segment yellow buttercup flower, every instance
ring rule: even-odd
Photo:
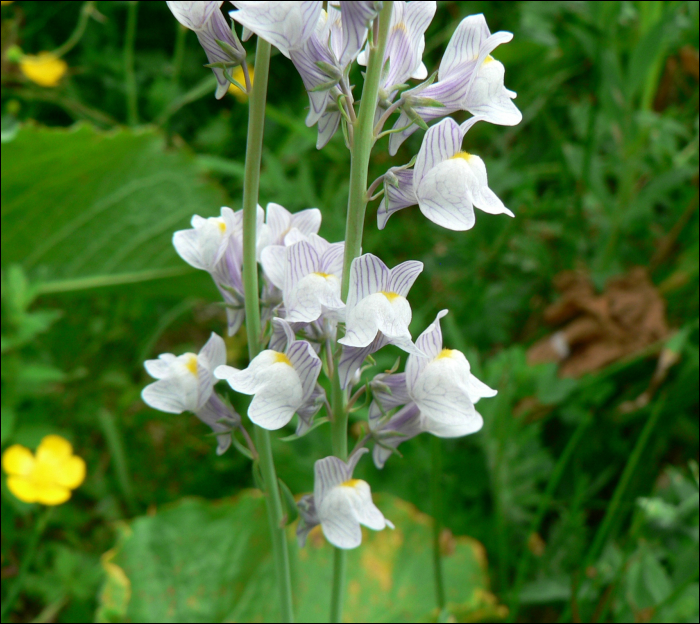
[[[0,5],[5,6],[3,5],[7,5],[13,3],[14,0],[4,0],[0,2]]]
[[[19,445],[10,446],[2,455],[2,468],[8,474],[7,483],[9,490],[21,501],[29,503],[37,502],[46,505],[59,505],[69,500],[72,491],[81,485],[85,478],[86,466],[83,459],[73,454],[73,448],[68,441],[57,435],[48,435],[42,439],[35,456],[27,447]]]
[[[61,79],[65,74],[68,68],[67,62],[49,52],[41,52],[36,55],[24,55],[20,61],[20,68],[22,72],[26,77],[40,86],[49,87],[54,87],[58,85]]]
[[[248,94],[235,85],[231,83],[227,91],[234,96],[238,101],[242,103],[246,102],[248,98]],[[231,77],[242,85],[245,85],[245,78],[242,66],[238,65],[231,73]],[[252,85],[254,78],[254,71],[252,67],[248,66],[249,77]]]

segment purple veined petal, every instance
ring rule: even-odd
[[[342,32],[343,36],[342,51],[339,56],[341,68],[344,68],[355,60],[367,37],[368,27],[377,15],[374,0],[362,1],[348,1],[340,0],[340,5]]]
[[[255,394],[269,376],[267,373],[268,369],[280,361],[278,352],[270,350],[264,350],[255,357],[249,364],[247,368],[242,370],[226,365],[218,366],[214,371],[214,375],[217,379],[226,380],[233,389],[237,392],[250,395]]]
[[[353,512],[352,503],[344,494],[345,486],[339,485],[328,493],[321,504],[319,504],[318,511],[324,536],[334,547],[342,549],[352,549],[360,546],[362,537],[360,525]]]
[[[176,358],[168,375],[145,387],[142,392],[142,398],[146,404],[155,409],[169,413],[181,413],[185,411],[194,411],[197,407],[199,390],[197,377],[184,365],[177,361],[180,358]],[[195,359],[194,354],[185,354]]]
[[[523,116],[512,101],[513,93],[504,88],[504,79],[505,69],[502,63],[489,57],[482,64],[474,76],[470,85],[466,91],[462,106],[466,110],[490,123],[509,126],[519,124]]]
[[[311,396],[314,390],[322,365],[321,361],[309,343],[305,341],[295,341],[290,346],[287,352],[287,355],[301,382],[302,388],[302,402],[306,402]]]
[[[394,345],[406,352],[406,353],[416,355],[422,355],[422,352],[415,346],[407,329],[406,330],[406,334],[387,336],[389,343]]]
[[[223,0],[220,1],[167,1],[166,4],[176,18],[182,25],[191,30],[200,30],[211,17],[223,4]]]
[[[266,236],[270,245],[282,245],[284,236],[291,228],[292,216],[288,210],[282,206],[273,202],[267,203],[265,225],[267,229]]]
[[[302,405],[302,388],[301,383],[293,367],[283,363],[278,363],[270,367],[268,380],[255,395],[249,406],[248,415],[251,421],[260,427],[270,430],[280,429],[290,422],[296,411]]]
[[[488,186],[487,174],[485,165],[482,159],[475,155],[471,155],[468,163],[478,182],[478,187],[471,190],[474,205],[481,210],[490,214],[506,214],[514,218],[513,213],[505,207],[503,203],[491,190]]]
[[[318,384],[316,384],[311,394],[305,402],[297,411],[299,418],[298,425],[295,433],[298,436],[302,436],[310,429],[313,424],[313,419],[316,414],[320,410],[324,403],[326,395],[325,390]]]
[[[484,42],[479,52],[477,60],[477,66],[480,66],[487,58],[495,48],[502,44],[510,42],[513,38],[513,33],[506,31],[499,31],[488,37]]]
[[[321,258],[323,255],[329,248],[331,244],[322,237],[314,233],[312,233],[305,237],[305,238],[313,247]]]
[[[356,480],[352,486],[344,486],[352,507],[355,517],[359,523],[373,530],[383,530],[388,524],[380,510],[374,504],[372,500],[369,484],[362,480]]]
[[[285,352],[289,343],[289,332],[291,331],[293,337],[292,342],[296,340],[295,334],[303,329],[307,324],[305,323],[298,323],[278,322],[277,318],[272,318],[272,333],[268,347],[268,349],[280,352]]]
[[[228,336],[233,336],[239,331],[245,319],[245,312],[244,308],[236,309],[227,306],[226,310],[227,322],[227,332]]]
[[[416,345],[429,359],[433,359],[439,355],[443,349],[443,339],[441,329],[440,320],[448,314],[448,310],[443,310],[438,313],[434,322],[426,328],[426,330],[420,335],[416,341]]]
[[[259,2],[245,1],[236,1],[232,2],[239,10],[230,12],[231,17],[279,49],[283,54],[289,58],[291,49],[300,48],[313,33],[316,27],[322,6],[322,2],[294,1],[285,2],[267,1]]]
[[[415,437],[424,431],[421,416],[418,408],[415,403],[409,403],[395,414],[386,425],[382,428],[382,432],[389,432],[394,435],[384,437],[379,432],[379,436],[383,444],[391,447],[396,448],[403,442]],[[372,452],[373,460],[378,470],[383,468],[387,460],[392,453],[389,449],[384,448],[376,443]],[[402,435],[395,435],[399,433]]]
[[[217,435],[218,446],[217,447],[217,455],[222,455],[229,447],[231,443],[231,436],[230,429],[240,425],[240,416],[234,412],[231,412],[216,393],[212,393],[206,404],[199,410],[195,414],[199,420],[210,427]]]
[[[202,238],[201,229],[177,230],[173,235],[173,246],[180,257],[191,266],[197,269],[208,271],[212,268],[210,254],[208,253],[210,246],[202,246]]]
[[[453,438],[466,436],[478,432],[483,426],[483,418],[478,412],[474,411],[472,415],[467,419],[443,421],[435,420],[427,417],[421,413],[421,426],[424,431],[441,438]]]
[[[291,324],[284,319],[278,318],[273,318],[272,323],[273,327],[277,328],[281,328],[286,338],[286,345],[284,351],[285,352],[296,342],[296,338],[294,329]]]
[[[350,287],[347,302],[347,306],[349,310],[366,297],[370,295],[387,289],[389,274],[389,270],[385,264],[377,257],[372,254],[365,254],[353,260],[350,273]]]
[[[488,385],[481,381],[472,374],[470,374],[467,384],[467,390],[471,401],[475,404],[482,398],[490,398],[497,395],[497,391],[489,387]]]
[[[322,217],[321,211],[317,208],[307,208],[291,215],[291,227],[296,228],[303,234],[306,236],[317,235],[321,225]]]
[[[323,114],[318,122],[318,137],[316,147],[319,150],[326,146],[337,130],[340,122],[341,116],[340,111],[331,111]]]
[[[287,248],[282,245],[271,245],[264,248],[260,255],[260,260],[265,274],[272,284],[278,288],[283,290],[287,261]]]
[[[401,405],[405,405],[411,400],[407,389],[405,372],[396,374],[378,374],[370,384],[373,395],[373,400],[369,410],[369,420],[370,428],[374,429],[373,423],[375,423],[383,416],[383,412],[387,412]]]
[[[425,135],[414,168],[413,184],[417,195],[424,179],[428,172],[442,162],[450,158],[460,151],[461,147],[462,136],[458,125],[452,118],[446,118],[429,129]]]
[[[223,338],[212,332],[209,339],[202,348],[199,353],[198,360],[204,366],[212,371],[217,367],[226,363],[226,346]]]
[[[337,242],[329,245],[322,254],[319,266],[320,272],[341,276],[343,267],[345,242]]]
[[[384,229],[387,221],[392,214],[404,208],[417,204],[417,198],[414,191],[413,184],[413,171],[408,169],[399,169],[397,170],[393,168],[389,170],[396,178],[398,182],[398,187],[389,183],[385,183],[385,195],[380,204],[377,215],[379,230]]]
[[[310,108],[305,122],[308,128],[316,124],[325,111],[329,100],[331,86],[321,91],[315,91],[315,89],[330,79],[319,67],[316,63],[320,61],[328,63],[330,61],[320,55],[312,55],[305,45],[304,49],[290,50],[290,57],[294,65],[301,77],[308,94],[310,103]],[[330,62],[334,60],[331,57]]]
[[[462,231],[470,229],[474,226],[475,220],[472,200],[469,188],[473,186],[473,175],[462,158],[455,158],[443,162],[429,171],[422,181],[421,185],[417,190],[419,208],[428,219],[441,226],[454,231]]]
[[[191,408],[191,411],[200,410],[209,399],[213,391],[213,386],[218,381],[214,378],[213,371],[214,369],[209,367],[205,361],[202,361],[202,358],[198,357],[197,360],[197,395],[196,404]]]
[[[299,548],[304,548],[307,537],[311,530],[320,524],[313,495],[304,495],[297,503],[300,517],[296,532]]]
[[[462,70],[464,65],[468,63],[476,63],[483,44],[491,34],[483,13],[466,17],[462,20],[453,34],[446,48],[441,61],[438,76],[440,81],[449,77],[453,72]]]
[[[316,321],[326,312],[331,316],[337,317],[336,312],[344,311],[345,305],[340,297],[341,285],[340,279],[335,275],[315,272],[307,275],[295,284],[294,288],[285,290],[284,297],[286,312],[286,319],[291,322],[299,322],[308,323]]]
[[[327,494],[335,487],[352,478],[352,469],[344,462],[335,456],[330,456],[314,462],[314,498],[316,502],[317,508],[319,508]]]
[[[155,379],[160,379],[166,377],[170,371],[172,363],[176,360],[176,355],[169,353],[159,354],[158,359],[148,360],[144,362],[144,366],[148,374]]]
[[[318,271],[320,263],[320,257],[313,244],[307,241],[301,241],[286,248],[286,269],[284,287],[287,292],[294,289],[298,282],[306,276],[310,274]]]
[[[390,274],[388,288],[390,292],[406,297],[412,286],[417,278],[423,270],[424,266],[422,262],[416,261],[407,261],[398,265],[390,270]]]
[[[384,336],[379,334],[371,344],[363,348],[343,347],[340,361],[338,367],[339,377],[342,389],[346,389],[350,384],[356,372],[362,365],[367,356],[377,351],[389,343]]]

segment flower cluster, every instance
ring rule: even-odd
[[[315,417],[325,405],[330,420],[338,417],[331,409],[325,390],[335,386],[346,414],[364,394],[368,410],[367,432],[348,459],[330,456],[316,461],[314,493],[299,500],[300,521],[297,532],[301,545],[316,525],[337,548],[354,548],[362,542],[360,524],[377,531],[392,525],[373,504],[369,484],[353,477],[355,466],[371,444],[375,466],[381,469],[400,444],[424,432],[447,438],[476,433],[484,423],[475,406],[479,400],[497,393],[474,376],[463,353],[444,347],[440,324],[446,309],[414,341],[409,328],[413,314],[407,297],[424,264],[411,260],[390,268],[373,253],[361,254],[344,268],[345,242],[329,242],[320,236],[321,211],[313,207],[293,214],[276,203],[258,209],[255,258],[263,275],[259,301],[267,346],[244,370],[227,365],[224,340],[214,333],[199,353],[166,354],[145,363],[148,373],[158,380],[143,389],[143,400],[151,406],[169,413],[191,412],[211,427],[219,439],[218,452],[225,452],[239,430],[248,440],[252,457],[255,453],[240,416],[213,390],[217,380],[225,380],[234,392],[253,396],[247,416],[255,425],[270,430],[283,429],[297,416],[295,438],[307,434],[323,421]],[[382,230],[391,214],[415,204],[434,223],[453,230],[468,230],[475,225],[474,207],[491,214],[512,214],[489,187],[484,161],[461,148],[466,132],[478,121],[513,126],[521,117],[512,100],[516,95],[504,87],[504,66],[490,56],[495,47],[511,39],[511,33],[490,33],[482,15],[464,18],[450,41],[437,72],[430,76],[422,58],[426,31],[435,12],[436,2],[396,2],[387,30],[374,119],[373,142],[381,136],[384,124],[396,113],[389,146],[392,156],[410,133],[441,117],[447,117],[426,130],[418,156],[406,166],[393,167],[370,188],[384,184],[377,222]],[[382,2],[329,2],[325,11],[321,2],[233,2],[232,20],[243,26],[242,40],[255,34],[278,48],[297,68],[311,103],[305,123],[318,126],[318,148],[324,147],[342,123],[347,146],[352,147],[355,112],[349,73],[352,63],[368,64],[377,46],[376,21]],[[192,217],[191,228],[174,233],[175,250],[189,265],[210,273],[226,305],[229,336],[238,331],[244,319],[243,244],[242,212],[222,207],[220,217]],[[218,2],[168,2],[179,22],[196,31],[222,87],[228,88],[231,67],[244,63],[244,53],[233,28],[227,27]],[[390,344],[406,352],[406,372],[386,371],[368,376],[370,355]],[[447,115],[461,109],[473,115],[461,125]],[[340,291],[345,268],[347,297]],[[424,81],[411,88],[409,80]]]

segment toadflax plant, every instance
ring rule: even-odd
[[[392,214],[415,205],[432,222],[452,230],[468,230],[475,226],[475,207],[487,213],[513,215],[489,188],[484,161],[463,149],[465,134],[478,121],[514,126],[522,118],[504,85],[504,67],[490,53],[513,36],[505,31],[491,34],[482,15],[466,17],[452,36],[438,70],[430,75],[422,60],[425,33],[436,10],[436,2],[326,2],[237,2],[229,25],[221,10],[223,2],[167,2],[178,22],[195,31],[218,81],[217,98],[233,83],[249,93],[249,118],[242,210],[222,208],[220,218],[192,217],[192,228],[174,233],[174,248],[187,264],[210,273],[227,307],[229,336],[246,326],[251,364],[242,370],[226,365],[224,339],[214,334],[198,354],[166,354],[145,363],[148,373],[158,380],[143,389],[143,400],[155,409],[173,413],[192,412],[214,430],[221,454],[232,444],[253,460],[265,491],[283,620],[293,621],[290,569],[284,528],[286,492],[281,493],[271,451],[270,433],[288,426],[296,416],[296,438],[312,432],[319,423],[329,421],[333,455],[316,460],[313,493],[299,498],[297,537],[302,548],[310,530],[318,525],[335,550],[330,621],[341,622],[346,549],[361,546],[361,525],[377,531],[394,526],[373,503],[369,483],[353,478],[354,467],[371,450],[374,463],[380,470],[402,442],[425,432],[445,438],[475,434],[484,423],[475,406],[480,399],[497,394],[473,375],[465,355],[444,346],[440,325],[445,309],[414,341],[409,330],[412,314],[408,296],[424,266],[411,260],[390,268],[373,253],[361,253],[363,223],[368,202],[381,198],[376,217],[382,229]],[[350,155],[350,179],[345,242],[328,242],[318,235],[323,211],[313,208],[292,214],[279,204],[257,205],[267,85],[271,45],[295,65],[310,99],[305,124],[318,127],[317,148],[322,149],[340,128]],[[388,134],[391,155],[411,133],[426,130],[419,153],[409,164],[393,167],[369,186],[367,176],[371,152],[378,139]],[[405,372],[387,371],[363,381],[366,359],[390,343],[407,353]],[[360,398],[369,406],[367,431],[348,454],[348,415]],[[246,420],[236,413],[215,388],[220,379],[237,392],[253,396]],[[257,36],[254,85],[248,78],[245,51],[235,31],[236,23],[242,26],[242,40]],[[349,76],[354,63],[365,66],[361,97],[358,104]],[[473,116],[460,125],[447,115],[466,110]],[[438,603],[442,609],[444,602],[438,565],[436,569]],[[240,65],[247,85],[240,85],[231,77]]]

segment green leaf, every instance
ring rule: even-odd
[[[246,491],[235,499],[216,502],[186,499],[147,517],[140,517],[123,526],[117,547],[102,558],[108,579],[101,593],[97,621],[279,622],[265,509],[262,496]],[[374,497],[382,512],[396,524],[396,529],[377,532],[363,530],[363,546],[349,552],[344,621],[358,622],[437,621],[431,563],[431,520],[411,505],[393,497],[384,495]],[[484,548],[472,538],[455,537],[444,560],[448,609],[459,621],[472,621],[478,610],[479,622],[506,615],[489,591]],[[310,533],[306,548],[299,552],[290,526],[296,619],[301,622],[327,622],[330,606],[329,591],[333,551],[318,527]]]
[[[1,412],[0,424],[1,428],[0,431],[1,433],[0,444],[3,445],[9,440],[14,430],[16,419],[16,414],[15,410],[8,406],[3,406]]]
[[[191,270],[176,254],[171,243],[173,231],[187,227],[192,214],[211,216],[225,203],[220,189],[202,180],[191,154],[179,149],[166,150],[162,136],[154,128],[135,131],[123,129],[108,133],[99,132],[86,125],[77,125],[70,129],[51,129],[34,126],[24,126],[14,141],[4,146],[2,164],[2,264],[19,263],[42,293],[62,292],[109,285],[137,282],[182,274]]]
[[[299,514],[296,502],[290,489],[282,480],[278,478],[280,493],[286,512],[285,511],[286,520],[285,525],[290,525],[298,518]]]

